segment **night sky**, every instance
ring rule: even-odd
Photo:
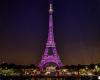
[[[42,54],[44,53],[45,46],[47,38],[48,30],[48,24],[49,14],[48,16],[49,1],[47,0],[2,0],[0,3],[0,63],[3,61],[10,63],[23,64],[37,64],[40,62]],[[100,0],[53,0],[54,12],[54,32],[55,40],[58,52],[63,63],[66,64],[85,64],[96,63],[100,63]]]

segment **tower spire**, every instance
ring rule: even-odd
[[[54,37],[53,32],[53,5],[51,1],[50,0],[49,9],[49,26],[48,39],[46,45],[48,47],[55,47]]]
[[[52,1],[50,1],[49,8],[49,14],[52,14],[53,12],[53,8]]]

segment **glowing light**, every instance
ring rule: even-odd
[[[100,76],[98,76],[98,80],[100,80]]]

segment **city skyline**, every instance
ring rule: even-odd
[[[47,40],[48,26],[49,18],[48,11],[48,7],[49,1],[47,0],[37,0],[35,1],[31,0],[27,1],[27,0],[22,1],[14,0],[8,1],[6,0],[1,2],[1,7],[0,24],[1,28],[0,33],[0,62],[4,61],[9,63],[24,64],[38,64],[40,61],[45,48],[45,44]],[[53,1],[54,7],[54,32],[57,49],[62,61],[65,64],[82,64],[99,63],[100,61],[100,1],[98,0],[89,0],[85,1],[83,0],[75,0],[77,1],[71,0],[55,0]]]

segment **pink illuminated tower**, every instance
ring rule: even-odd
[[[50,64],[53,63],[57,65],[58,67],[62,67],[63,65],[60,59],[56,49],[56,45],[54,40],[53,29],[53,15],[52,17],[53,11],[53,7],[51,2],[50,1],[49,14],[49,26],[48,39],[46,45],[46,47],[44,53],[42,57],[42,59],[39,65],[40,68],[43,68],[46,64]],[[51,52],[51,53],[50,54],[50,52]]]

